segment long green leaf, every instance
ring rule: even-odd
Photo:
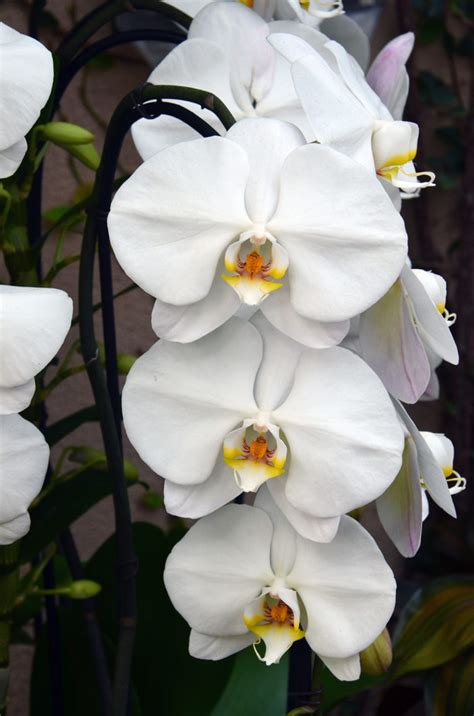
[[[91,405],[67,416],[46,428],[44,435],[46,440],[50,447],[54,445],[84,423],[98,420],[98,414],[96,405]]]
[[[433,668],[452,659],[474,642],[474,578],[465,576],[437,579],[426,587],[421,589],[411,598],[402,615],[394,637],[393,662],[390,675],[392,679],[398,678],[406,673]]]
[[[474,650],[469,650],[436,670],[430,675],[425,692],[427,706],[425,711],[432,716],[471,716],[474,712]]]

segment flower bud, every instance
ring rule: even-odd
[[[386,627],[376,640],[360,654],[361,669],[363,674],[371,676],[379,676],[385,673],[391,665],[392,659],[392,646],[390,636]]]
[[[50,122],[42,126],[42,133],[44,138],[57,144],[66,145],[76,145],[89,144],[94,141],[94,135],[88,130],[72,123],[64,122]]]
[[[73,582],[68,589],[68,596],[72,599],[86,599],[91,598],[97,595],[101,590],[101,585],[93,581],[89,580],[79,580]]]

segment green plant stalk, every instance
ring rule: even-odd
[[[19,541],[10,545],[0,547],[0,716],[4,715],[6,710],[9,675],[9,652],[11,632],[11,616],[17,596],[20,581],[19,568]]]

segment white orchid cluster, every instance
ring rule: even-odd
[[[221,659],[253,643],[260,660],[276,664],[294,641],[304,638],[338,679],[353,680],[360,675],[359,654],[380,635],[394,610],[395,580],[375,541],[349,513],[374,501],[383,526],[403,556],[413,556],[420,545],[422,522],[427,513],[426,493],[448,513],[455,516],[451,494],[463,488],[465,482],[453,469],[453,444],[442,434],[420,433],[399,401],[411,403],[437,395],[435,368],[443,359],[455,364],[459,358],[450,330],[454,317],[446,311],[446,284],[439,275],[410,268],[404,223],[400,216],[401,199],[433,184],[434,174],[414,170],[419,127],[401,119],[409,87],[405,64],[414,43],[412,34],[399,36],[383,49],[366,74],[367,38],[344,15],[325,21],[324,33],[316,29],[329,4],[288,0],[294,18],[271,21],[278,9],[230,2],[210,2],[195,15],[187,40],[172,51],[150,75],[150,83],[205,89],[221,98],[237,120],[227,133],[211,111],[188,106],[219,133],[206,139],[173,117],[141,120],[133,126],[133,137],[144,162],[116,193],[108,221],[113,250],[126,273],[155,299],[151,323],[160,340],[133,365],[122,394],[126,433],[144,461],[165,480],[164,501],[169,514],[199,520],[169,555],[164,580],[173,603],[191,626],[190,653],[202,659]],[[241,494],[257,493],[253,504],[229,504]]]
[[[25,535],[29,531],[30,521],[28,508],[40,491],[46,474],[49,456],[49,450],[42,433],[32,424],[18,414],[29,407],[35,392],[35,376],[49,364],[61,346],[70,327],[72,314],[72,301],[63,290],[44,288],[0,285],[0,545],[11,544]],[[54,74],[51,53],[39,42],[0,22],[0,165],[0,180],[11,177],[18,168],[27,151],[26,135],[35,123],[51,92]]]

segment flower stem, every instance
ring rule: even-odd
[[[0,547],[0,715],[5,714],[6,709],[9,678],[9,653],[11,630],[11,614],[14,606],[19,584],[19,542],[9,545]]]

